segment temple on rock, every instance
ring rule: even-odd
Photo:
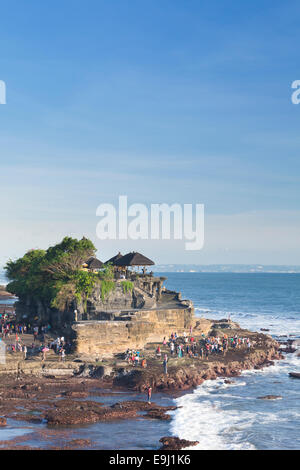
[[[156,276],[151,272],[147,273],[146,266],[153,266],[154,262],[140,253],[132,252],[123,256],[119,253],[104,264],[112,264],[114,271],[114,287],[105,297],[101,296],[100,288],[95,288],[90,296],[85,309],[78,307],[76,321],[72,323],[72,328],[75,333],[75,339],[76,349],[79,354],[94,355],[115,353],[124,351],[128,347],[133,348],[139,348],[152,341],[161,341],[165,335],[172,331],[182,332],[194,324],[194,310],[192,302],[187,300],[182,300],[180,293],[168,290],[163,285],[167,277]],[[135,267],[142,268],[142,273],[131,269]]]
[[[157,276],[149,269],[155,262],[138,252],[131,252],[124,255],[119,253],[104,263],[94,256],[90,256],[60,289],[57,294],[55,302],[42,299],[34,291],[26,296],[20,296],[16,308],[17,318],[33,325],[50,325],[53,330],[72,338],[76,354],[96,357],[121,352],[128,348],[140,348],[152,341],[162,341],[171,331],[175,331],[179,334],[195,323],[193,303],[187,300],[182,300],[180,293],[168,290],[164,285],[166,278],[162,276]],[[68,262],[74,262],[79,253],[69,255]],[[49,267],[56,274],[56,265]],[[87,243],[86,239],[82,239],[81,243]],[[59,268],[64,268],[63,261]]]

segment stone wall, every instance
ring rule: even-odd
[[[72,327],[75,334],[75,349],[78,354],[98,357],[109,356],[114,353],[124,352],[128,348],[142,348],[149,342],[162,342],[165,335],[168,339],[171,333],[176,331],[178,335],[183,334],[184,331],[188,331],[191,325],[195,326],[196,322],[193,308],[187,308],[147,310],[143,310],[133,313],[129,321],[127,316],[125,321],[99,321],[81,322],[75,323]],[[197,330],[207,333],[211,327],[211,322],[205,321],[202,330],[198,320],[198,325]]]
[[[184,309],[159,310],[143,310],[133,313],[129,321],[103,321],[81,322],[74,324],[73,328],[76,337],[75,342],[75,346],[77,353],[104,356],[119,352],[123,352],[128,348],[141,348],[148,342],[162,341],[164,336],[168,336],[174,330],[178,334],[188,329],[193,320],[194,313],[192,309]]]

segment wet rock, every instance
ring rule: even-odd
[[[85,398],[89,396],[89,393],[84,391],[67,391],[62,393],[63,396],[77,398]]]
[[[7,421],[6,418],[2,417],[0,417],[0,427],[2,427],[7,425]]]
[[[189,441],[184,439],[180,439],[177,437],[163,437],[158,441],[162,443],[162,448],[161,446],[160,450],[178,450],[193,446],[195,446],[200,443],[197,441]]]
[[[20,414],[11,416],[14,420],[23,421],[25,421],[34,424],[39,424],[43,422],[43,418],[39,416],[27,414]]]
[[[282,396],[272,395],[267,395],[265,396],[257,397],[257,399],[266,400],[273,400],[282,399]]]
[[[149,403],[145,401],[131,400],[133,401],[129,400],[128,401],[118,402],[111,406],[112,409],[130,410],[139,411],[157,411],[164,412],[172,410],[176,410],[178,408],[175,406],[161,406],[154,403]]]
[[[171,416],[165,413],[164,411],[160,410],[151,410],[150,412],[149,410],[145,416],[146,418],[164,420],[171,420]]]
[[[236,382],[232,380],[227,379],[223,381],[225,382],[223,383],[228,384],[233,384]]]
[[[130,419],[138,417],[138,412],[144,411],[153,412],[152,417],[158,419],[169,419],[164,417],[165,411],[176,409],[176,407],[165,407],[140,401],[127,401],[117,403],[109,407],[97,402],[89,401],[80,401],[62,400],[55,403],[55,408],[46,412],[45,417],[49,426],[63,426],[87,424],[99,421],[109,421],[121,419]]]
[[[91,444],[91,440],[87,439],[74,439],[67,443],[66,447],[69,448],[76,448],[89,447]]]
[[[290,371],[289,376],[295,378],[300,379],[300,373],[292,372],[291,373]]]

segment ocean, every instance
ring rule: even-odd
[[[0,285],[6,285],[8,282],[7,277],[6,279],[5,273],[3,269],[0,269]],[[9,299],[1,300],[0,298],[0,305],[3,304],[13,304],[15,301],[15,299]]]
[[[300,372],[300,359],[295,353],[286,355],[284,360],[276,361],[274,365],[261,370],[245,371],[240,377],[234,378],[234,385],[225,384],[223,379],[205,382],[194,390],[183,394],[175,399],[166,394],[153,393],[153,401],[163,405],[177,404],[180,408],[171,412],[172,421],[146,420],[142,419],[108,423],[96,423],[92,425],[71,429],[72,438],[90,438],[98,449],[158,449],[160,437],[171,435],[186,439],[199,441],[199,445],[192,449],[300,449],[300,380],[289,378],[288,373],[292,371]],[[300,274],[276,273],[163,273],[167,278],[166,287],[182,292],[183,298],[191,299],[194,303],[196,316],[215,319],[230,318],[242,326],[258,332],[261,328],[269,329],[272,336],[283,339],[300,337]],[[36,425],[9,420],[9,427],[1,429],[0,439],[5,439],[38,429]],[[104,398],[104,402],[111,403],[125,399],[136,399],[145,400],[144,394],[126,393],[120,395]],[[282,399],[267,401],[256,398],[268,394],[283,396]],[[29,440],[28,444],[39,447],[47,447],[47,442]],[[46,430],[46,423],[37,426]],[[103,403],[103,396],[98,399]]]
[[[284,360],[276,361],[274,365],[262,370],[246,371],[239,377],[234,379],[234,385],[226,385],[222,379],[205,382],[191,393],[186,394],[176,400],[176,404],[181,407],[174,412],[170,428],[171,433],[181,438],[199,441],[198,449],[300,449],[300,380],[289,378],[288,373],[292,371],[300,372],[300,358],[295,353],[286,355]],[[215,319],[228,318],[238,322],[241,326],[256,331],[266,327],[272,336],[283,339],[283,334],[292,339],[300,337],[300,274],[256,273],[168,273],[167,288],[181,291],[184,297],[193,300],[197,316]],[[257,396],[263,396],[268,394],[282,396],[281,400],[258,400]]]
[[[5,273],[3,269],[0,269],[0,285],[6,285],[8,281],[7,282],[7,277],[6,279]]]

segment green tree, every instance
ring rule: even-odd
[[[31,250],[22,257],[14,261],[10,260],[5,267],[7,277],[10,281],[7,287],[8,291],[18,296],[21,300],[29,297],[33,299],[38,299],[47,304],[61,309],[62,304],[70,299],[72,292],[76,292],[77,281],[76,277],[83,263],[90,257],[94,255],[96,250],[92,242],[85,238],[79,240],[69,237],[65,237],[62,242],[54,246],[50,247],[46,250]]]

